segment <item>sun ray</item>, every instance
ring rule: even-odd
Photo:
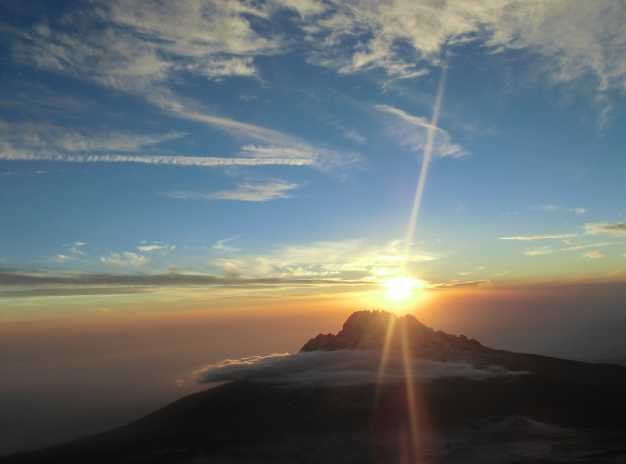
[[[384,343],[381,358],[377,379],[377,387],[376,396],[378,396],[380,390],[380,386],[382,385],[387,365],[391,351],[391,347],[396,323],[396,319],[394,316],[390,316],[388,319]]]
[[[401,342],[402,350],[402,354],[404,369],[405,386],[410,429],[410,440],[412,452],[411,455],[415,458],[417,454],[419,442],[418,429],[416,391],[415,393],[414,384],[412,358],[412,354],[407,331],[407,325],[405,320],[400,325]]]
[[[427,130],[427,137],[417,185],[407,228],[405,240],[405,266],[411,251],[424,190],[432,157],[434,139],[441,110],[447,74],[447,64],[443,63],[442,70],[440,79],[437,90],[432,118]]]

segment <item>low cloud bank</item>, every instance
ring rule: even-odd
[[[405,376],[404,362],[400,356],[394,354],[390,356],[384,374],[380,374],[380,353],[371,351],[358,351],[343,350],[330,352],[310,352],[293,354],[281,353],[224,360],[195,372],[198,382],[203,383],[242,380],[275,383],[341,386],[364,384],[373,384],[378,382],[393,383],[402,381]],[[412,372],[416,381],[426,382],[442,378],[463,378],[473,380],[483,380],[496,377],[522,375],[526,373],[510,371],[498,366],[479,368],[463,361],[437,361],[414,359],[412,363]]]

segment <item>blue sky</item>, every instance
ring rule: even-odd
[[[279,279],[281,286],[308,279],[323,285],[374,284],[390,276],[409,274],[437,285],[471,285],[519,279],[623,278],[626,272],[626,123],[623,109],[626,86],[626,5],[618,1],[381,2],[296,0],[208,2],[190,0],[177,3],[141,0],[133,2],[2,2],[0,20],[0,264],[5,298],[17,289],[56,284],[41,280],[56,275],[62,284],[92,287],[101,283],[76,281],[76,276],[199,275],[229,279]],[[433,137],[432,156],[414,238],[407,255],[406,228],[429,134]],[[433,105],[444,65],[447,69],[440,118],[433,124]]]

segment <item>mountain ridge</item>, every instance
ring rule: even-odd
[[[353,463],[429,462],[458,463],[511,462],[567,462],[610,463],[626,461],[626,403],[623,392],[626,387],[626,368],[608,364],[594,364],[489,348],[467,337],[451,335],[427,327],[412,316],[398,316],[385,312],[358,311],[350,316],[337,334],[320,334],[305,343],[300,351],[308,356],[318,351],[345,351],[350,359],[350,350],[383,350],[389,332],[391,350],[401,350],[404,335],[413,356],[440,361],[462,361],[483,366],[498,365],[510,370],[526,371],[527,375],[503,376],[480,380],[465,378],[442,378],[409,386],[401,380],[395,383],[342,386],[286,384],[237,380],[180,399],[140,419],[110,431],[48,448],[0,458],[0,464],[73,463],[232,463],[348,462]],[[411,424],[417,425],[424,440],[419,449],[409,449]],[[408,388],[413,388],[415,406],[413,418],[407,406]],[[525,447],[530,439],[532,448],[544,454],[529,457]],[[499,460],[484,461],[489,454],[500,456]],[[502,436],[512,445],[503,449]],[[553,459],[556,452],[562,453],[563,459]],[[568,462],[573,449],[576,459]]]
[[[383,349],[386,341],[389,336],[391,349],[398,349],[400,344],[398,337],[394,336],[397,330],[404,330],[409,338],[409,344],[413,355],[429,359],[441,359],[447,356],[458,356],[465,352],[492,351],[477,340],[469,338],[462,334],[457,336],[433,329],[427,326],[410,314],[398,316],[390,312],[379,310],[370,311],[364,310],[352,313],[344,323],[341,330],[336,334],[319,334],[305,343],[299,352],[318,351],[333,351],[343,349]]]

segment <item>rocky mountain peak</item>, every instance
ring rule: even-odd
[[[337,334],[320,334],[306,342],[300,351],[331,351],[349,349],[355,349],[382,350],[389,335],[389,345],[392,350],[398,350],[402,348],[402,338],[406,336],[406,342],[410,348],[413,356],[431,359],[461,359],[470,357],[478,352],[491,351],[475,340],[469,339],[463,335],[455,336],[441,331],[437,331],[425,325],[411,315],[398,316],[386,311],[357,311],[349,316],[342,328]]]

